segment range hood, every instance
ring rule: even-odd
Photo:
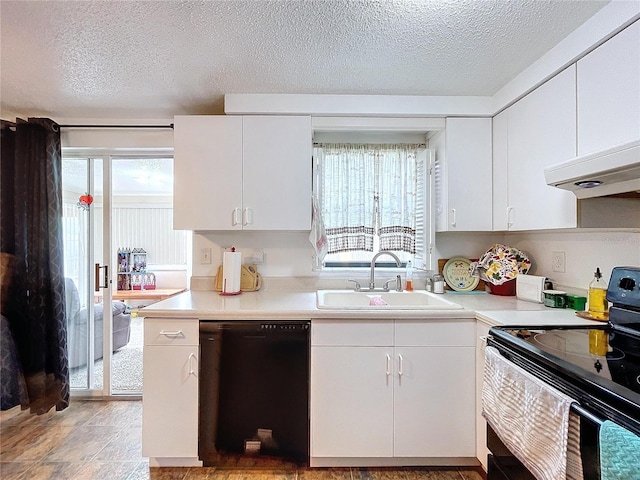
[[[631,192],[640,192],[640,140],[634,140],[605,150],[578,157],[546,168],[544,172],[547,184],[573,192],[578,199],[606,196]]]

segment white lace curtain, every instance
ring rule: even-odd
[[[380,249],[415,253],[416,223],[416,199],[417,183],[416,166],[418,145],[395,144],[390,145],[346,144],[322,144],[316,151],[318,158],[318,196],[328,242],[328,253],[352,251],[373,251],[375,235],[379,237]]]

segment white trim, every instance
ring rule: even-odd
[[[342,131],[349,132],[381,132],[424,133],[436,130],[443,130],[445,127],[445,118],[436,118],[426,117],[422,118],[408,117],[397,118],[381,117],[348,117],[312,117],[312,130],[315,132],[338,132]]]
[[[453,115],[490,116],[492,112],[492,97],[486,96],[423,96],[401,95],[353,95],[297,94],[224,94],[225,114],[241,114],[245,115],[276,114],[324,116],[405,117],[449,116]]]

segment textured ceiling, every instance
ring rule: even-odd
[[[0,93],[2,114],[43,115],[58,118],[169,118],[176,114],[222,113],[224,93],[392,94],[397,95],[492,95],[605,5],[609,1],[573,0],[390,0],[98,1],[0,1],[1,57]]]

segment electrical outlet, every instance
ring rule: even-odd
[[[264,250],[262,249],[254,249],[249,257],[247,258],[245,263],[251,264],[260,265],[264,264]]]
[[[566,257],[565,252],[552,252],[552,271],[559,273],[566,273]]]
[[[202,248],[201,251],[200,263],[203,264],[211,264],[211,248]]]

